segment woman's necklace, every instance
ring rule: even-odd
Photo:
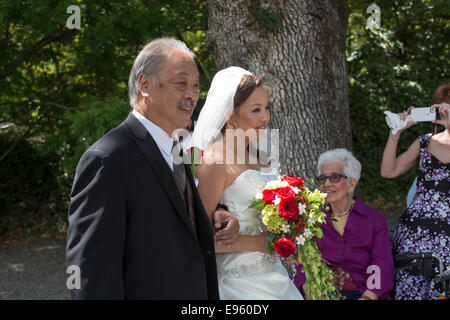
[[[355,200],[353,199],[349,209],[346,211],[345,211],[342,213],[334,214],[336,213],[331,212],[331,219],[336,222],[339,221],[335,218],[339,218],[342,217],[346,215],[352,210],[355,203]]]

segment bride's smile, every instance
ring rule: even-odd
[[[270,119],[269,94],[269,90],[262,86],[256,88],[251,94],[233,113],[227,125],[227,129],[235,129],[233,130],[241,129],[245,132],[250,129],[253,129],[256,133],[256,138],[259,138],[260,131],[261,129],[265,130]]]

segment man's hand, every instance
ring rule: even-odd
[[[228,248],[234,242],[238,234],[239,230],[239,224],[238,220],[234,215],[227,211],[223,209],[219,208],[214,212],[213,217],[215,240],[219,244],[225,244]]]

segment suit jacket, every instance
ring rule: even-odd
[[[137,118],[130,113],[127,119],[100,139],[85,152],[78,165],[72,189],[69,211],[69,228],[67,238],[67,264],[79,266],[81,273],[81,289],[71,289],[72,297],[76,299],[219,299],[213,233],[211,225],[200,199],[188,166],[185,166],[188,181],[193,188],[197,234],[196,238],[169,166],[162,156],[154,140]]]

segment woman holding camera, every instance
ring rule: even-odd
[[[390,132],[383,156],[381,167],[381,175],[386,178],[394,178],[400,176],[418,163],[418,174],[417,191],[409,207],[399,220],[393,240],[393,248],[394,254],[414,254],[431,252],[441,258],[446,266],[450,266],[450,105],[450,81],[438,87],[432,99],[436,113],[440,113],[440,119],[432,122],[445,126],[445,131],[435,135],[429,134],[423,135],[413,142],[407,151],[397,157],[396,152],[400,133],[418,122],[407,122],[406,127],[395,135]],[[420,274],[416,274],[406,270],[400,270],[395,277],[395,300],[421,300],[438,299],[439,293],[433,280]],[[403,121],[414,107],[409,107],[407,111],[399,114]]]

